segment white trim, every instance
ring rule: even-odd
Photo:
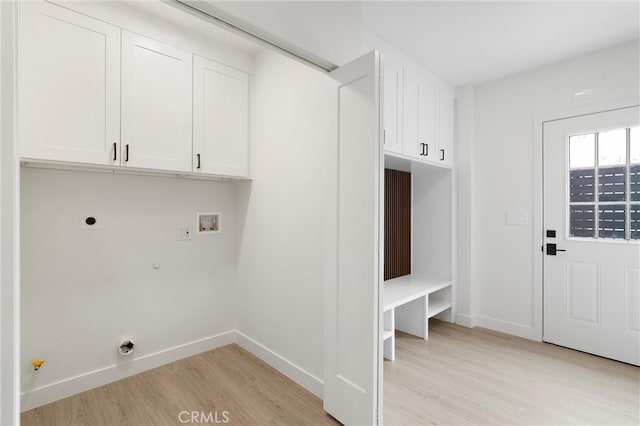
[[[543,154],[542,150],[543,142],[543,123],[558,120],[638,105],[640,101],[640,97],[633,97],[612,102],[588,105],[561,111],[545,113],[534,117],[534,145],[533,158],[534,162],[533,227],[534,254],[533,263],[534,278],[533,299],[533,340],[543,341],[543,252],[536,247],[542,247],[544,243],[543,232],[543,201],[542,178]]]
[[[323,391],[324,385],[323,381],[292,362],[241,332],[236,330],[237,339],[236,343],[244,349],[261,359],[274,368],[321,399],[323,399]]]
[[[16,45],[17,1],[0,1],[0,90],[3,94],[0,98],[0,185],[0,227],[2,231],[0,235],[0,390],[0,424],[18,424],[20,416],[19,395],[20,381],[20,238],[19,167],[15,151],[16,131]]]
[[[236,343],[318,397],[322,400],[324,384],[322,380],[243,333],[236,330],[226,332],[177,346],[151,354],[145,355],[126,362],[109,366],[43,386],[21,394],[22,404],[22,412],[86,391],[162,366],[175,361],[231,344]]]
[[[455,322],[456,324],[464,327],[471,328],[473,327],[473,318],[472,316],[458,313],[455,317]]]
[[[532,340],[539,340],[535,337],[534,328],[530,326],[479,315],[472,316],[463,314],[456,314],[456,324],[467,328],[480,327]]]
[[[481,327],[508,334],[528,339],[537,340],[534,336],[534,328],[529,325],[525,325],[479,315],[471,316],[472,327]]]
[[[132,360],[102,368],[28,391],[21,394],[22,404],[22,412],[73,395],[108,384],[163,365],[191,356],[236,342],[236,332],[232,330],[227,332],[205,338],[137,358]]]
[[[190,0],[174,0],[170,1],[164,0],[166,3],[178,8],[191,14],[205,19],[212,24],[272,49],[304,64],[309,65],[323,72],[330,72],[338,68],[335,64],[320,57],[264,30],[259,27],[237,17],[212,4],[205,2]]]

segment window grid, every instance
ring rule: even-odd
[[[600,166],[599,137],[600,132],[594,132],[594,165],[590,167],[568,167],[569,175],[569,183],[568,212],[569,236],[573,238],[605,239],[610,240],[640,240],[640,230],[638,225],[639,219],[632,220],[632,213],[640,212],[640,197],[636,197],[636,201],[632,200],[632,167],[636,165],[633,176],[640,181],[637,177],[640,171],[636,163],[631,163],[631,127],[625,127],[626,147],[626,160],[624,164]],[[624,169],[624,187],[625,195],[624,200],[601,201],[600,183],[601,169],[616,169],[614,168]],[[571,201],[572,172],[579,172],[584,171],[587,178],[589,170],[593,172],[593,201]],[[611,216],[615,218],[615,207],[624,209],[624,237],[615,237],[616,232],[615,228],[611,230],[611,237],[601,235],[607,233],[604,223],[601,228],[601,210],[605,211],[607,207],[614,212]],[[583,213],[592,206],[593,210],[593,236],[571,234],[572,213],[576,218],[579,213]],[[632,231],[632,226],[635,221],[636,228]],[[616,198],[614,192],[611,198]],[[579,233],[584,234],[584,228]]]

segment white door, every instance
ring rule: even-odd
[[[120,142],[120,29],[103,22],[52,4],[43,2],[20,2],[18,103],[19,137],[19,157],[98,164],[116,164],[119,159],[117,155]]]
[[[198,56],[194,56],[194,91],[193,168],[194,172],[240,177],[248,177],[249,115],[249,78],[247,73]]]
[[[377,415],[381,404],[382,365],[381,330],[382,307],[380,294],[382,271],[382,232],[383,150],[381,138],[380,60],[378,52],[372,52],[338,69],[331,74],[337,82],[337,145],[333,156],[334,162],[327,193],[328,213],[326,289],[325,296],[324,409],[342,423],[369,425],[378,423]]]
[[[192,54],[123,30],[122,38],[122,165],[127,166],[163,170],[192,172]]]
[[[544,316],[543,337],[544,341],[640,366],[640,138],[638,127],[640,112],[638,106],[544,123],[543,131],[544,185]]]

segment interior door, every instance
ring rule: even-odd
[[[337,144],[331,157],[333,170],[329,175],[333,177],[328,186],[327,279],[325,297],[324,410],[344,424],[377,424],[382,395],[381,388],[382,353],[380,344],[382,307],[381,301],[382,263],[380,259],[382,237],[383,146],[381,138],[380,59],[378,52],[372,52],[338,69],[331,74],[337,83]]]
[[[544,207],[545,252],[544,261],[544,311],[543,340],[552,343],[640,366],[640,137],[639,133],[640,109],[638,106],[543,123]]]

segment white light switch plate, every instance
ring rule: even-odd
[[[528,220],[528,213],[521,211],[508,211],[506,215],[506,221],[507,225],[528,225],[529,221]]]

